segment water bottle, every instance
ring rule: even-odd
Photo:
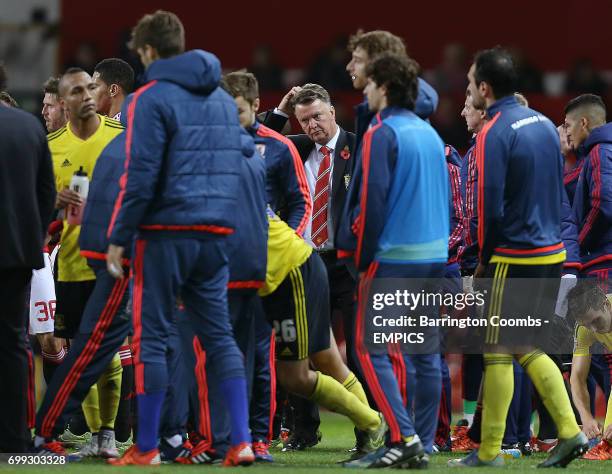
[[[69,225],[80,225],[82,221],[83,212],[89,189],[89,180],[86,173],[81,165],[78,171],[76,171],[72,177],[70,185],[70,189],[75,192],[78,193],[82,200],[82,204],[80,206],[68,205],[68,212],[67,221]]]

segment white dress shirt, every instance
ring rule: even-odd
[[[336,144],[340,133],[340,128],[338,125],[336,132],[330,141],[323,145],[316,143],[309,155],[305,163],[305,168],[310,194],[311,206],[315,207],[313,202],[319,169],[324,157],[320,150],[323,146],[327,146],[330,150],[329,192],[327,214],[328,239],[327,243],[317,250],[330,250],[334,248],[333,235],[334,237],[334,230],[332,226],[331,203],[333,175],[333,168]],[[316,249],[318,247],[311,241],[312,227],[312,215],[304,232],[303,239]]]

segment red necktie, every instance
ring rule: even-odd
[[[328,240],[328,230],[327,225],[328,211],[329,185],[331,158],[330,154],[332,150],[324,146],[319,149],[324,158],[320,164],[317,177],[315,189],[315,196],[313,202],[313,213],[311,238],[313,242],[318,248],[324,245]]]

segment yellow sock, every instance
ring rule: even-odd
[[[101,427],[113,430],[121,397],[122,364],[118,353],[115,355],[111,362],[98,381],[98,394],[100,411]]]
[[[85,419],[91,433],[95,433],[99,432],[101,425],[98,394],[97,385],[93,385],[88,394],[82,403],[82,407]]]
[[[611,393],[608,400],[607,409],[604,424],[604,433],[610,425],[612,425],[612,391]],[[608,439],[607,441],[612,444],[612,439]]]
[[[578,434],[580,430],[574,415],[566,388],[564,384],[563,378],[556,364],[545,354],[539,350],[535,350],[521,357],[519,362],[531,379],[541,397],[546,408],[551,416],[557,427],[559,439],[565,439],[570,438]]]
[[[512,360],[512,356],[508,354],[484,354],[483,401],[481,440],[478,456],[482,461],[491,461],[499,454],[505,430],[508,411],[512,400],[514,388],[514,378]]]
[[[346,379],[342,384],[348,391],[352,393],[365,405],[369,407],[369,403],[366,395],[362,385],[353,372],[349,372],[349,374]]]
[[[380,424],[379,414],[361,402],[357,396],[350,392],[341,384],[333,378],[319,372],[317,372],[317,380],[314,391],[310,397],[310,400],[330,410],[347,416],[359,430],[366,430],[375,428]]]

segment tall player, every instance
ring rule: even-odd
[[[147,84],[136,92],[127,112],[126,170],[108,232],[107,269],[117,278],[123,278],[122,259],[126,249],[135,243],[133,307],[138,415],[138,440],[116,464],[159,464],[160,456],[157,448],[161,413],[169,378],[166,362],[166,351],[177,295],[181,295],[193,329],[203,348],[215,343],[216,349],[209,352],[209,361],[219,369],[223,394],[231,416],[231,447],[224,460],[227,465],[248,465],[254,461],[248,424],[248,412],[244,363],[232,333],[227,306],[228,265],[226,236],[232,232],[236,224],[233,209],[237,201],[242,156],[241,131],[234,102],[219,86],[221,64],[213,54],[200,50],[185,51],[185,31],[176,14],[160,10],[141,19],[133,30],[131,44],[145,66]]]
[[[561,236],[562,162],[558,135],[552,123],[539,113],[521,105],[514,96],[516,73],[512,60],[505,51],[497,48],[479,52],[468,74],[470,92],[476,105],[486,105],[490,120],[477,137],[476,154],[479,173],[478,217],[479,264],[473,276],[492,278],[493,291],[485,309],[488,318],[526,318],[528,314],[537,314],[547,317],[553,314],[565,252]],[[486,330],[484,359],[482,441],[479,449],[460,461],[451,461],[450,466],[496,466],[504,463],[499,455],[506,419],[513,392],[513,355],[531,378],[545,405],[558,428],[560,441],[540,467],[565,466],[587,449],[587,440],[576,423],[560,371],[552,360],[536,347],[540,341],[536,328],[522,329],[489,325]],[[521,300],[510,297],[511,291],[522,293]],[[537,173],[530,172],[536,165],[541,171]]]

